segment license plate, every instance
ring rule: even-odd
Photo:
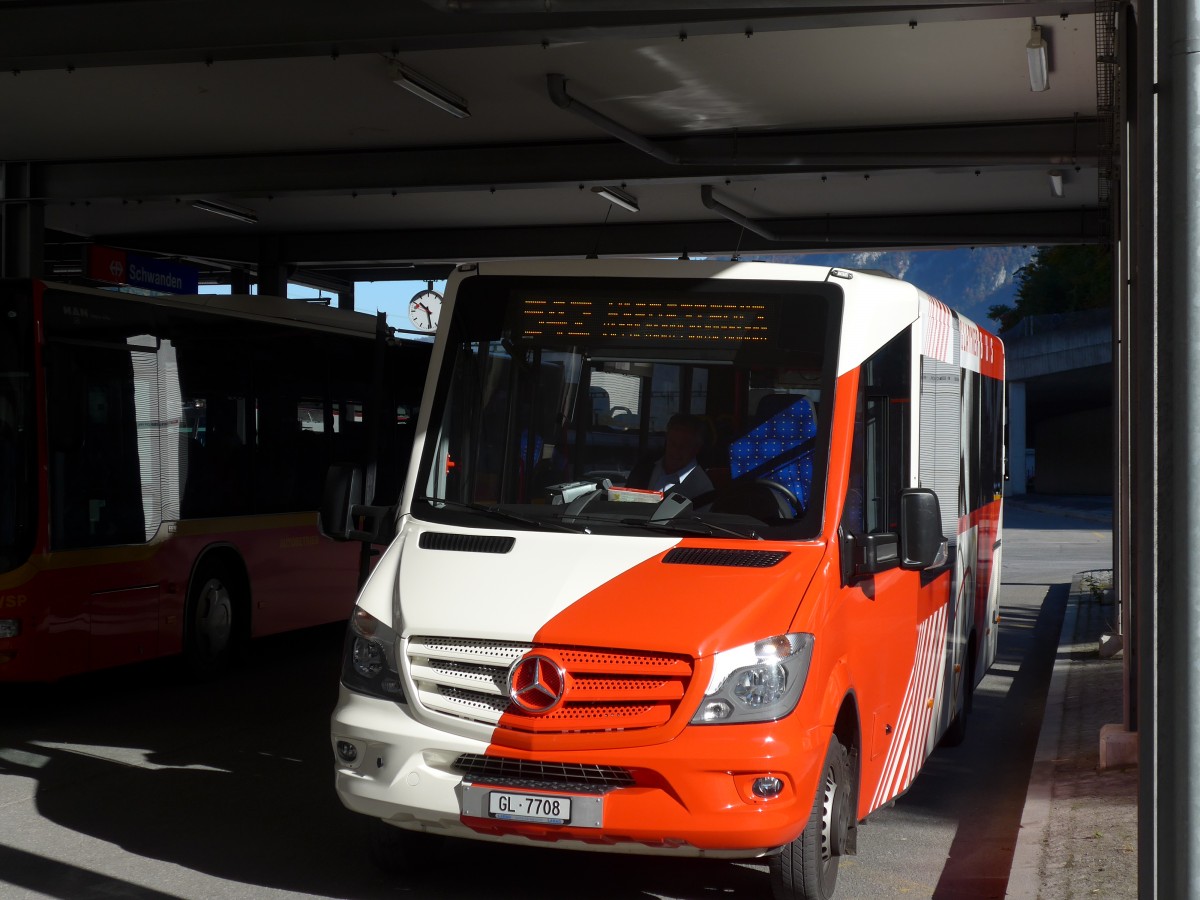
[[[545,822],[549,824],[568,824],[571,818],[571,799],[565,796],[524,794],[498,791],[490,791],[488,811],[491,817],[512,820]]]
[[[533,793],[518,789],[508,789],[491,785],[480,785],[467,781],[462,785],[461,808],[465,815],[479,818],[569,826],[576,828],[599,828],[603,827],[604,796],[600,794],[571,793],[567,794]]]

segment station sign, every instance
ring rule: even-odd
[[[87,263],[87,276],[95,280],[158,292],[180,294],[196,294],[199,286],[198,270],[193,267],[99,245],[93,245],[88,248]]]

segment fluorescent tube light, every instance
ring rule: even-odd
[[[466,100],[412,69],[397,61],[391,61],[391,77],[394,83],[432,104],[459,118],[465,118],[470,116]]]
[[[257,215],[254,211],[216,202],[201,199],[193,201],[191,205],[196,209],[233,219],[248,224],[257,224],[259,220]]]
[[[1034,23],[1031,27],[1030,37],[1026,46],[1030,85],[1033,92],[1040,92],[1048,90],[1048,61],[1047,46],[1042,36],[1042,27]]]
[[[616,187],[604,186],[594,186],[592,191],[612,203],[632,212],[639,212],[639,206],[637,198],[631,194]]]

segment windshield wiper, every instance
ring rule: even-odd
[[[441,505],[470,510],[504,520],[534,527],[540,530],[554,530],[572,533],[580,533],[591,534],[590,528],[582,527],[574,527],[559,521],[534,519],[510,512],[494,505],[490,506],[482,504],[432,497],[416,497],[417,502],[424,502],[431,505]]]
[[[643,527],[649,530],[713,537],[719,534],[745,539],[764,540],[755,530],[744,532],[696,519],[682,520],[655,520],[631,518],[621,520],[622,525]]]

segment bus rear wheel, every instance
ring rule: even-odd
[[[235,581],[227,565],[218,561],[201,563],[191,582],[185,614],[184,654],[190,669],[199,674],[208,674],[220,670],[231,661],[239,639],[239,600]]]
[[[769,861],[772,889],[776,900],[830,900],[834,894],[840,857],[850,852],[850,836],[856,813],[855,791],[849,753],[835,735],[831,739],[821,771],[811,813],[802,834]]]

